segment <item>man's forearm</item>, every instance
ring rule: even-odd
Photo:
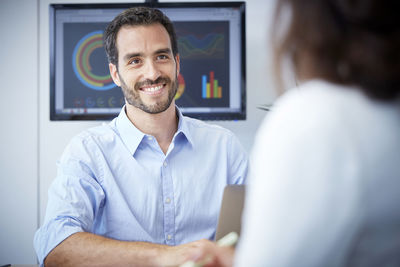
[[[172,247],[166,245],[162,245],[143,242],[134,242],[120,241],[107,238],[89,233],[81,232],[72,235],[62,242],[49,253],[45,260],[45,267],[58,266],[169,266],[178,265],[186,259],[189,247],[182,246]]]

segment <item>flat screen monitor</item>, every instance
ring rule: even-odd
[[[205,120],[242,120],[246,118],[245,63],[245,2],[201,2],[179,3],[155,3],[71,4],[50,4],[50,120],[108,120],[117,116],[125,102],[121,89],[114,84],[109,73],[108,63],[103,45],[103,33],[108,23],[123,10],[133,6],[150,6],[160,9],[171,19],[176,30],[181,67],[178,79],[178,89],[174,100],[184,115]]]

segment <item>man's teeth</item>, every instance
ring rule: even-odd
[[[159,90],[164,86],[162,85],[158,85],[160,86],[152,87],[147,87],[143,88],[143,91],[148,92],[153,92]]]

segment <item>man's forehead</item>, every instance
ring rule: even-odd
[[[150,44],[165,43],[160,47],[156,49],[163,49],[167,48],[171,49],[171,42],[170,37],[167,31],[164,26],[158,23],[153,24],[145,25],[126,25],[122,26],[118,32],[116,40],[116,45],[118,49],[123,48],[120,46],[129,46],[125,48],[130,48],[134,49],[134,46],[138,48],[146,44]]]
[[[135,34],[136,34],[141,37],[147,36],[144,33],[148,34],[152,32],[159,37],[160,33],[164,33],[168,38],[169,40],[169,35],[166,29],[162,24],[158,23],[151,23],[153,24],[137,25],[123,25],[119,30],[117,34],[117,40],[123,36],[125,37],[125,35],[130,33]]]

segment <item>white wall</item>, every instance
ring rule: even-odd
[[[84,129],[98,124],[101,122],[57,122],[49,120],[49,22],[48,12],[50,3],[73,3],[80,2],[93,3],[113,1],[95,0],[0,0],[0,53],[1,65],[0,76],[2,84],[0,91],[3,101],[0,114],[2,124],[0,158],[0,204],[2,219],[0,223],[0,265],[8,263],[31,264],[36,262],[32,244],[33,235],[38,225],[42,223],[47,202],[47,191],[56,174],[56,162],[71,137]],[[272,102],[275,97],[269,72],[269,58],[266,34],[273,1],[257,0],[248,0],[246,21],[247,53],[247,120],[235,122],[212,122],[230,129],[235,132],[246,149],[250,152],[254,135],[265,112],[255,108],[259,105]],[[132,2],[134,1],[120,0],[117,2]]]
[[[38,65],[37,1],[27,0],[0,0],[0,82],[0,109],[1,127],[0,138],[1,142],[0,155],[0,265],[8,263],[35,263],[35,256],[32,247],[33,234],[37,226],[38,215],[37,211],[38,179],[38,75],[37,69]]]

